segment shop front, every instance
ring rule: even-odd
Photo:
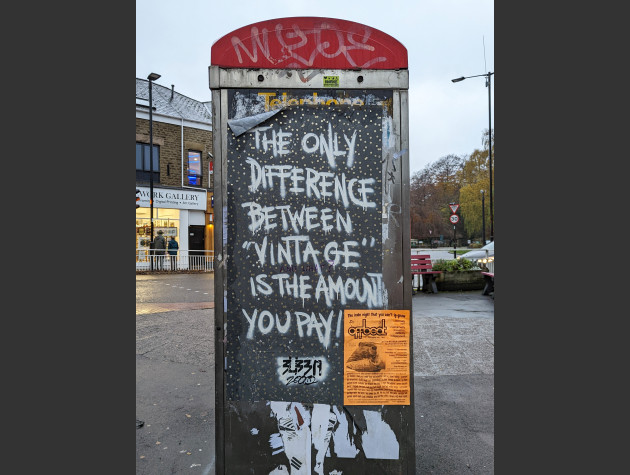
[[[168,242],[174,238],[179,246],[175,267],[175,260],[167,259],[165,270],[184,270],[194,268],[207,268],[212,256],[211,249],[206,242],[204,229],[208,226],[206,214],[208,200],[206,190],[170,189],[153,187],[153,228],[155,237],[160,230]],[[136,270],[150,269],[151,220],[151,213],[149,197],[150,191],[149,187],[136,186],[140,190],[138,203],[140,207],[136,209],[136,234],[135,238],[136,254]]]

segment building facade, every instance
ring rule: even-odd
[[[153,109],[152,114],[153,168],[151,172],[151,134],[149,106],[149,80],[136,78],[136,185],[140,198],[136,212],[136,268],[141,269],[148,259],[151,242],[160,229],[168,240],[175,238],[179,245],[180,269],[188,269],[188,256],[212,256],[214,251],[212,125],[210,102],[204,103],[185,96],[174,90],[174,86],[168,88],[153,82],[151,96]],[[152,218],[150,201],[151,175],[153,179],[153,214]],[[153,225],[153,238],[151,234],[151,221]]]

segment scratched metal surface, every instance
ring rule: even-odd
[[[220,149],[222,167],[217,171],[224,214],[217,249],[221,250],[217,296],[225,291],[225,307],[217,309],[217,330],[223,328],[217,347],[225,356],[217,403],[217,473],[362,473],[415,473],[413,406],[343,406],[343,336],[337,328],[344,308],[405,308],[402,273],[402,245],[408,210],[402,199],[408,183],[406,144],[407,124],[400,124],[401,108],[399,92],[388,90],[270,90],[221,89],[221,104],[214,103],[222,122],[215,129],[221,134]],[[347,180],[373,178],[369,199],[375,206],[342,205],[332,195],[323,200],[305,193],[289,193],[290,186],[303,186],[306,182],[287,178],[283,197],[278,176],[271,178],[275,188],[263,189],[259,174],[265,165],[312,169],[314,174],[329,172]],[[382,293],[365,299],[348,298],[343,303],[338,295],[327,304],[325,291],[317,292],[321,277],[357,282],[371,282],[368,275],[381,274]],[[236,136],[225,122],[265,112],[265,106],[284,106],[282,111],[257,125],[259,131]],[[357,241],[356,254],[347,256],[359,266],[342,267],[343,257],[332,266],[322,255],[327,244]],[[295,254],[295,241],[288,247],[278,245],[285,236],[306,235],[314,252]],[[277,216],[262,222],[257,231],[251,217],[267,205]],[[309,218],[313,228],[295,221],[303,206],[316,208]],[[330,207],[332,229],[324,231],[321,212]],[[279,246],[290,251],[294,262],[279,262]],[[356,129],[354,163],[350,167],[347,154]],[[353,225],[351,234],[337,217],[336,210]],[[324,148],[332,150],[336,165],[333,169]],[[308,101],[329,101],[328,106],[313,107]],[[316,139],[325,142],[322,148],[316,146]],[[284,285],[284,295],[279,295],[280,283]],[[282,230],[283,217],[289,229]],[[297,262],[296,255],[308,260]],[[304,144],[300,140],[312,133]],[[271,243],[275,243],[272,262]],[[298,286],[292,287],[294,275]],[[355,180],[354,193],[359,189]]]
[[[228,254],[231,258],[227,265],[227,360],[226,389],[227,399],[252,401],[269,400],[338,404],[342,402],[343,308],[383,308],[380,285],[381,263],[381,134],[383,106],[370,105],[361,107],[319,108],[304,106],[289,107],[261,124],[257,131],[236,137],[228,133]],[[272,176],[273,188],[264,187],[265,181],[253,185],[264,166],[286,166],[285,170],[300,171],[304,180],[295,185],[290,176],[285,179],[285,190],[281,188],[282,180]],[[343,181],[345,186],[352,181],[369,179],[371,192],[362,197],[356,186],[352,195],[361,197],[360,204],[345,200],[348,196],[334,196],[332,175]],[[317,196],[306,183],[308,176],[316,177],[327,172],[327,190],[332,196]],[[263,142],[279,134],[284,133],[283,155]],[[339,153],[331,163],[316,142],[325,140]],[[328,289],[340,280],[344,283],[340,293]],[[349,158],[346,138],[351,138],[354,156]],[[302,139],[308,134],[309,142],[302,147]],[[272,208],[265,216],[260,209]],[[305,190],[293,194],[292,188]],[[323,181],[312,179],[320,186]],[[266,174],[278,170],[272,167]]]
[[[225,456],[229,464],[228,474],[340,474],[413,474],[415,461],[413,438],[410,445],[401,443],[397,458],[380,458],[378,445],[385,445],[387,439],[395,436],[401,439],[413,429],[414,417],[412,406],[363,406],[359,408],[346,406],[324,406],[325,411],[330,414],[330,419],[326,419],[327,424],[321,434],[321,443],[315,441],[321,432],[310,430],[311,444],[305,444],[304,435],[306,424],[312,424],[314,404],[304,403],[288,403],[292,418],[276,418],[269,402],[246,403],[229,401],[226,410],[226,424],[230,436],[225,445]],[[375,415],[383,421],[382,426],[374,426],[372,422]],[[312,446],[312,451],[305,454],[296,447]],[[295,440],[294,446],[281,440]]]

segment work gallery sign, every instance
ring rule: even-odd
[[[190,209],[193,210],[206,210],[207,200],[207,191],[179,190],[156,188],[154,186],[153,191],[154,202],[153,204],[154,208]],[[140,199],[137,203],[142,207],[150,208],[150,203],[149,199],[150,191],[150,187],[137,187],[140,191]]]

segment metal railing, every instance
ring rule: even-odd
[[[214,251],[205,251],[179,249],[177,255],[171,256],[167,249],[163,255],[152,255],[155,251],[145,248],[136,248],[136,271],[185,271],[192,270],[210,272],[214,271]],[[151,261],[153,261],[153,269],[151,269]]]
[[[494,273],[494,260],[493,260],[483,264],[481,264],[488,268],[488,272]]]
[[[453,259],[453,255],[451,252],[454,248],[438,249],[416,248],[411,248],[411,255],[422,254],[426,254],[430,255],[432,261],[434,262],[439,259],[449,260]],[[478,262],[479,267],[484,267],[488,269],[488,272],[494,273],[494,256],[488,256],[489,253],[486,249],[486,256],[487,254],[486,262]],[[422,282],[422,275],[413,275],[412,284],[417,288],[419,281]],[[478,249],[460,248],[473,251]],[[461,255],[465,258],[465,254],[457,254]]]
[[[411,248],[411,255],[426,254],[430,255],[432,261],[435,261],[439,259],[450,260],[454,259],[452,252],[453,248],[438,249],[418,248]],[[489,252],[486,249],[487,262],[480,262],[479,265],[487,267],[489,272],[494,272],[494,256],[489,256]],[[458,256],[466,257],[466,254],[459,253],[459,250],[476,251],[479,249],[458,248]]]

